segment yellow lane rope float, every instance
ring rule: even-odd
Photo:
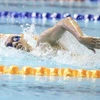
[[[93,70],[79,69],[64,68],[52,68],[42,67],[38,67],[34,68],[30,66],[25,66],[20,69],[18,66],[14,65],[8,67],[1,65],[0,66],[0,73],[3,74],[14,74],[12,75],[16,74],[23,75],[27,75],[42,76],[62,76],[77,77],[81,77],[96,78],[100,78],[100,70]]]

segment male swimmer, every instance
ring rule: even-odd
[[[78,24],[70,17],[66,17],[68,18],[63,19],[60,21],[54,26],[48,29],[43,32],[42,32],[38,38],[37,43],[37,47],[40,43],[44,43],[46,42],[50,44],[52,46],[58,49],[62,48],[67,49],[64,46],[59,44],[58,40],[61,38],[65,31],[69,31],[78,41],[89,49],[93,51],[95,54],[95,49],[100,49],[100,38],[97,38],[88,36],[84,36],[84,35]],[[6,47],[15,47],[13,48],[24,50],[29,52],[33,50],[33,49],[27,42],[25,39],[19,36],[9,36],[5,42]]]

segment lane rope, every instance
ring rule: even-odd
[[[0,73],[3,74],[10,74],[15,75],[13,74],[23,75],[27,75],[42,76],[63,76],[76,77],[80,77],[95,78],[100,78],[100,70],[93,70],[79,69],[64,68],[48,68],[43,66],[34,68],[30,66],[25,66],[20,69],[18,66],[14,65],[8,67],[1,65],[0,66]]]
[[[34,12],[23,12],[9,11],[4,11],[0,12],[0,18],[3,17],[18,18],[27,18],[32,19],[30,18],[35,18],[40,19],[38,18],[45,19],[60,19],[65,18],[69,16],[73,17],[75,20],[81,20],[96,21],[100,21],[100,15],[86,14],[87,15],[79,14],[74,14],[72,15],[68,13],[61,13],[63,14],[59,13],[52,13],[46,12],[48,13]]]

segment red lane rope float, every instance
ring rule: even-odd
[[[10,74],[15,75],[13,74],[26,75],[41,76],[62,76],[67,77],[65,76],[74,77],[83,77],[96,78],[100,78],[100,70],[93,70],[79,69],[74,69],[76,70],[69,68],[52,68],[42,67],[38,67],[34,68],[30,66],[25,66],[20,69],[19,67],[14,65],[12,66],[7,67],[2,65],[0,65],[0,73],[3,74]]]

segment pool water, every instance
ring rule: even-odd
[[[10,75],[2,75],[1,73],[0,78],[0,100],[12,100],[10,99],[17,100],[41,100],[39,99],[46,100],[52,100],[56,99],[61,100],[67,100],[65,99],[71,100],[75,99],[76,100],[99,100],[100,96],[100,79],[83,78],[61,77],[56,77],[50,76],[52,77],[38,76],[32,76]],[[59,51],[55,56],[52,50],[52,48],[45,53],[39,48],[37,48],[32,52],[28,53],[24,51],[13,49],[15,48],[6,48],[3,43],[4,43],[4,39],[0,39],[0,64],[2,64],[6,66],[15,65],[19,66],[21,68],[24,66],[28,65],[33,67],[44,66],[49,67],[66,68],[81,69],[79,68],[92,69],[100,69],[100,50],[96,50],[97,53],[95,54],[83,46],[80,45],[72,36],[68,35],[68,44],[73,43],[71,47],[68,45],[70,49],[70,52],[67,52]],[[98,3],[92,3],[88,2],[80,3],[71,3],[65,2],[67,3],[55,2],[44,2],[40,1],[36,2],[24,0],[20,1],[13,1],[3,0],[5,1],[0,0],[0,11],[16,11],[21,12],[30,11],[49,12],[47,11],[53,12],[57,12],[61,11],[63,13],[67,12],[73,14],[75,13],[90,14],[98,15],[99,13],[100,7]],[[53,20],[33,19],[29,19],[25,18],[21,19],[15,19],[7,17],[8,18],[2,17],[0,21],[0,33],[7,34],[11,34],[15,33],[19,34],[22,33],[30,40],[27,42],[32,43],[33,47],[36,42],[32,40],[32,35],[38,35],[43,31],[48,28],[53,26],[59,20]],[[99,25],[100,27],[100,22],[96,22],[90,21],[91,22],[81,21],[77,21],[80,26],[85,34],[97,37],[100,37],[100,33],[99,35],[100,30]],[[71,51],[79,55],[74,57],[71,56]],[[74,49],[72,48],[74,45]]]
[[[74,100],[72,99],[79,100],[99,100],[100,96],[99,97],[100,90],[100,86],[99,84],[100,80],[98,79],[91,79],[79,78],[57,77],[51,77],[31,76],[23,76],[15,75],[17,76],[5,75],[1,75],[0,78],[0,91],[1,97],[0,95],[0,100],[9,100],[11,99],[16,100],[20,99],[18,100],[41,100],[39,99],[46,100],[56,99],[59,100],[66,100],[66,97],[69,100]]]
[[[39,12],[58,12],[64,13],[68,12],[66,13],[70,13],[72,14],[77,13],[81,14],[82,11],[82,14],[89,14],[87,13],[94,14],[99,14],[100,8],[100,3],[98,2],[91,2],[91,3],[86,0],[86,2],[81,2],[83,3],[79,2],[57,2],[56,0],[52,0],[52,1],[47,0],[47,2],[43,0],[39,0],[35,2],[31,0],[16,0],[18,1],[13,0],[15,1],[5,0],[4,1],[0,0],[0,5],[1,3],[0,10],[2,11],[6,11],[6,10],[9,11],[20,11],[24,12],[25,11],[29,11],[34,12],[32,11]],[[6,5],[6,8],[5,9],[2,7],[5,7]],[[59,11],[60,9],[60,12]]]

